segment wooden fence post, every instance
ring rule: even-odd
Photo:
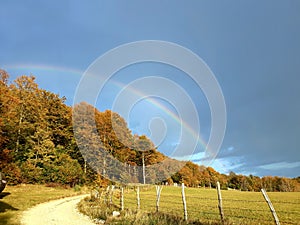
[[[184,191],[185,187],[183,182],[182,184],[182,199],[183,203],[184,215],[184,220],[187,221],[188,220],[187,209],[186,201],[185,194],[185,189]]]
[[[159,204],[161,192],[163,187],[161,186],[156,186],[156,198],[157,196],[156,201],[156,212],[160,211],[159,210]]]
[[[125,188],[121,187],[120,194],[120,206],[122,212],[124,209],[124,189]]]
[[[263,189],[261,189],[261,191],[266,201],[267,202],[271,212],[272,212],[272,214],[274,218],[275,223],[276,225],[280,225],[279,218],[278,218],[275,210],[270,199],[269,198],[265,190]]]
[[[109,204],[109,200],[110,190],[110,186],[107,186],[105,194],[105,204]]]
[[[110,193],[110,199],[109,204],[112,205],[112,201],[114,189],[115,187],[116,186],[112,185]]]
[[[137,210],[140,210],[140,190],[138,185],[137,188]]]
[[[222,223],[223,225],[224,223],[224,214],[222,206],[222,198],[221,193],[220,184],[221,183],[217,182],[217,186],[218,200],[218,206],[221,219]]]
[[[101,191],[100,195],[99,195],[99,200],[101,203],[102,199],[103,199],[103,202],[105,202],[105,196],[104,195],[105,195],[105,191]],[[104,198],[104,199],[103,198]]]

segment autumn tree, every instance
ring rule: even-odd
[[[7,139],[5,123],[5,119],[8,114],[9,108],[8,110],[9,104],[8,105],[9,98],[9,89],[7,85],[8,80],[9,76],[5,71],[1,70],[0,71],[0,149],[3,149],[5,143]]]
[[[1,106],[0,113],[0,146],[1,170],[6,172],[9,181],[13,183],[21,181],[26,182],[47,182],[47,177],[52,175],[45,172],[48,167],[57,167],[56,163],[58,158],[70,151],[74,151],[72,144],[73,136],[71,126],[71,109],[64,104],[64,99],[55,94],[39,88],[33,76],[23,76],[19,77],[9,86],[8,81],[9,75],[4,71],[1,71],[0,94],[0,102]],[[63,180],[57,180],[54,182],[60,182]],[[76,158],[76,163],[80,166]],[[77,174],[81,171],[77,169]]]
[[[0,70],[0,170],[5,173],[6,177],[10,184],[24,183],[42,183],[53,182],[72,185],[86,181],[95,181],[100,185],[109,184],[108,178],[126,183],[151,183],[166,182],[171,183],[175,182],[179,183],[183,182],[188,186],[199,187],[197,186],[215,187],[217,180],[223,189],[228,187],[245,191],[259,191],[262,187],[269,191],[300,191],[300,177],[294,179],[268,176],[262,178],[251,175],[247,176],[236,174],[232,172],[228,175],[218,173],[213,168],[201,166],[192,162],[179,161],[168,157],[159,152],[149,138],[144,135],[133,135],[126,122],[120,115],[110,110],[101,112],[94,107],[86,103],[81,103],[71,108],[65,104],[65,98],[38,87],[33,76],[20,76],[13,83],[9,83],[9,76],[7,72]]]

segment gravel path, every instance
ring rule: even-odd
[[[70,197],[52,201],[45,203],[40,204],[24,212],[21,222],[22,225],[96,225],[89,218],[79,213],[76,208],[77,203],[82,199],[89,195],[82,195],[80,196]]]

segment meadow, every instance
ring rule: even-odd
[[[118,221],[111,221],[115,224],[134,224],[133,221],[137,224],[220,224],[220,218],[218,208],[217,192],[215,189],[193,188],[186,188],[185,190],[189,223],[183,222],[183,207],[180,187],[176,187],[164,186],[161,193],[159,208],[159,213],[156,213],[156,191],[155,186],[140,187],[140,210],[137,212],[137,206],[136,189],[127,186],[124,190],[124,211],[121,218],[115,219]],[[7,186],[3,193],[0,194],[0,225],[19,225],[20,217],[23,211],[37,204],[51,200],[79,194],[79,192],[69,188],[55,187],[47,187],[43,185],[20,185],[16,186]],[[223,203],[224,213],[226,224],[274,224],[274,220],[266,202],[260,192],[244,192],[233,190],[222,190]],[[267,192],[275,208],[281,224],[300,224],[300,192]],[[107,209],[100,208],[99,200],[86,199],[79,208],[87,214],[94,218],[103,217],[103,213],[112,213]],[[120,202],[120,190],[116,188],[113,193],[112,204],[114,206],[112,210],[119,210]],[[102,201],[107,196],[103,190]]]
[[[16,186],[7,186],[1,194],[0,192],[0,225],[20,225],[20,219],[21,215],[24,211],[37,204],[60,198],[65,197],[76,195],[81,193],[77,190],[69,188],[57,187],[47,187],[43,185],[18,185]]]
[[[274,220],[267,204],[261,192],[245,192],[234,190],[222,190],[223,207],[226,224],[274,224]],[[214,189],[192,188],[186,188],[185,191],[187,206],[188,221],[192,223],[205,224],[220,224],[220,218],[218,204],[217,191]],[[271,200],[279,218],[281,224],[300,224],[300,192],[269,192],[268,195]],[[139,213],[156,213],[156,190],[154,186],[140,188],[140,209],[138,213],[137,208],[137,198],[136,191],[132,188],[124,188],[124,209],[132,214]],[[183,206],[180,187],[176,187],[164,186],[162,190],[159,205],[159,213],[171,216],[178,219],[178,223],[185,224],[183,221]],[[113,205],[120,206],[120,191],[116,189],[113,196]],[[124,220],[118,224],[128,224]],[[96,210],[97,205],[94,205],[92,210]],[[98,217],[94,212],[93,217]],[[159,223],[150,223],[154,225]]]

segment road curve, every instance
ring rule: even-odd
[[[81,196],[70,197],[52,201],[40,204],[24,212],[24,213],[21,219],[21,224],[24,225],[96,225],[89,218],[81,214],[77,211],[76,207],[79,201],[89,195],[79,195]]]

